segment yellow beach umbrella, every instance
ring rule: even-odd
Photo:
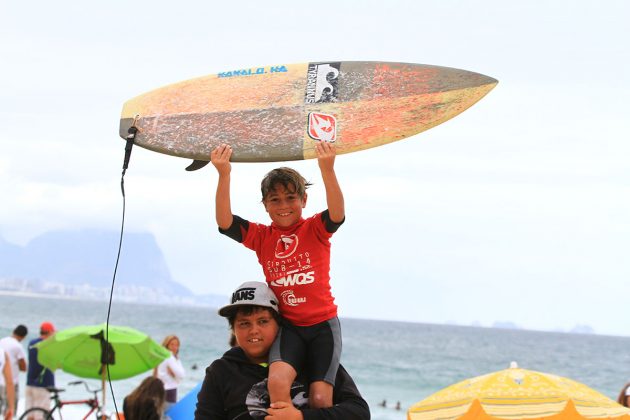
[[[622,406],[600,393],[580,383],[567,378],[518,368],[513,361],[512,366],[508,369],[465,380],[444,389],[411,406],[407,414],[407,420],[485,420],[506,419],[555,420],[592,419],[630,420],[630,409]]]

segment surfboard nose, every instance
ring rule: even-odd
[[[414,86],[418,90],[416,94],[427,94],[451,91],[481,87],[487,87],[491,89],[498,83],[497,79],[480,73],[449,67],[415,64],[410,64],[411,68],[407,69],[401,74],[407,74],[409,78],[405,91],[409,92],[409,85]],[[406,78],[403,75],[402,80]]]
[[[498,80],[492,77],[482,74],[476,73],[478,76],[479,80],[482,85],[488,85],[492,87],[490,88],[494,88],[499,82]]]
[[[468,72],[474,74],[469,79],[470,86],[468,87],[484,86],[488,88],[488,91],[494,88],[499,82],[498,80],[492,77],[480,73]]]
[[[466,98],[482,97],[499,82],[495,79],[480,73],[449,67],[411,63],[379,62],[342,62],[341,69],[343,74],[340,78],[344,83],[337,96],[338,102],[374,101],[394,101],[398,98],[424,97],[428,99],[455,92],[465,92]]]

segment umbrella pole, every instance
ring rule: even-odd
[[[106,394],[106,389],[105,385],[106,379],[106,372],[107,366],[103,364],[102,371],[102,404],[101,406],[102,410],[100,411],[104,412],[105,408],[106,400],[105,398]]]

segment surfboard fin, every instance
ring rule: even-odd
[[[187,171],[194,171],[202,168],[206,166],[209,162],[210,161],[200,160],[193,160],[193,161],[189,166],[184,169]]]

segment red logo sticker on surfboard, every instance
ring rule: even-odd
[[[308,118],[308,135],[315,140],[330,142],[335,142],[336,138],[336,120],[334,116],[322,113],[310,112]]]

